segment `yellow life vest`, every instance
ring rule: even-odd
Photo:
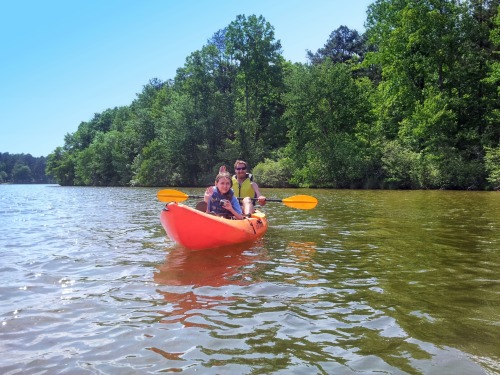
[[[249,197],[252,198],[256,198],[255,193],[251,185],[252,180],[253,182],[253,177],[251,174],[247,173],[247,178],[242,182],[244,183],[239,184],[235,174],[232,176],[233,184],[233,189],[236,197],[241,198]]]

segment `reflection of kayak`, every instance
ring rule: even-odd
[[[171,202],[162,210],[160,218],[162,224],[167,234],[172,240],[185,247],[190,249],[197,250],[220,247],[242,243],[254,240],[262,236],[266,232],[268,225],[265,215],[261,212],[256,212],[252,217],[241,220],[231,220],[219,217],[199,211],[180,203]]]
[[[169,308],[160,311],[165,317],[160,322],[170,324],[180,324],[184,327],[209,328],[210,323],[205,320],[197,318],[201,311],[205,311],[204,316],[210,315],[209,310],[217,310],[229,305],[233,305],[241,298],[233,294],[235,286],[244,286],[256,283],[267,258],[265,250],[257,246],[248,252],[248,243],[239,245],[222,247],[205,251],[193,251],[179,245],[168,251],[163,264],[156,266],[156,270],[153,274],[153,278],[159,287],[156,291],[163,296]],[[204,286],[215,287],[215,288],[203,288]],[[178,286],[185,286],[179,290]]]
[[[262,249],[258,248],[260,252],[246,252],[249,246],[246,244],[229,246],[211,249],[209,257],[205,251],[196,251],[180,246],[178,246],[168,252],[163,264],[157,266],[157,271],[153,276],[155,282],[159,284],[173,286],[212,286],[216,287],[230,285],[245,285],[255,278],[256,269],[260,268],[256,265],[256,261],[262,259]]]

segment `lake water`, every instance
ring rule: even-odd
[[[158,218],[163,204],[156,199],[157,188],[92,188],[39,185],[0,185],[0,353],[0,374],[151,374],[155,373],[222,374],[500,374],[500,192],[413,191],[287,190],[263,189],[267,197],[282,199],[295,194],[315,195],[320,201],[316,209],[307,211],[289,208],[280,203],[268,203],[264,208],[271,224],[264,238],[249,246],[192,252],[177,246],[167,238]],[[201,195],[204,189],[181,189],[188,194]]]

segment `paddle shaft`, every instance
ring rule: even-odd
[[[303,195],[298,195],[290,197],[283,199],[267,199],[266,197],[266,202],[280,202],[284,204],[289,207],[301,209],[310,209],[315,208],[318,202],[316,198],[311,196]],[[171,189],[165,189],[158,192],[157,196],[160,201],[166,202],[173,201],[178,202],[182,202],[189,198],[204,199],[206,196],[192,195],[188,195],[180,191]],[[252,198],[254,203],[259,199],[255,198]],[[241,200],[243,198],[237,198]]]
[[[204,199],[204,196],[192,195],[187,195],[187,198],[202,199]],[[265,202],[283,202],[283,200],[279,199],[270,199],[266,198]],[[241,201],[241,200],[245,198],[237,197],[237,199]],[[252,198],[253,201],[259,200],[256,198]]]
[[[278,202],[282,203],[284,201],[281,199],[272,199],[266,198],[265,201],[268,202]],[[202,199],[204,199],[204,196],[192,195],[188,195],[187,198]],[[245,198],[237,197],[238,200],[241,200]],[[253,201],[259,200],[256,198],[252,198]],[[296,203],[305,203],[299,201]]]

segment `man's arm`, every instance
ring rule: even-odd
[[[255,182],[251,182],[251,185],[254,191],[260,206],[264,206],[266,203],[266,197],[262,195],[261,194],[260,190],[257,183]]]

